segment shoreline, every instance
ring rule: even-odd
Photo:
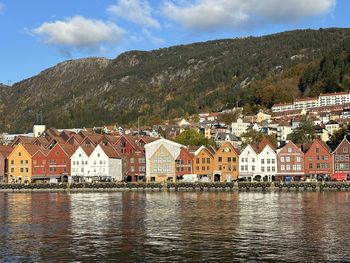
[[[267,182],[253,182],[235,183],[231,183],[107,183],[85,184],[66,184],[58,185],[54,184],[26,185],[0,185],[0,193],[25,193],[44,192],[61,193],[59,192],[74,193],[103,192],[162,192],[166,191],[171,192],[305,192],[342,191],[350,191],[350,183],[346,182],[307,183],[303,182],[291,183],[283,183],[277,182],[273,183]]]

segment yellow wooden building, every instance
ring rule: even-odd
[[[36,145],[27,144],[23,144],[19,143],[8,156],[8,183],[27,183],[31,182],[32,176],[32,156],[41,148]]]
[[[193,173],[197,174],[198,178],[201,180],[206,180],[212,181],[214,180],[212,175],[213,173],[213,167],[215,150],[213,148],[209,147],[201,146],[194,154],[195,156],[192,163],[193,163]]]
[[[237,180],[239,171],[239,165],[238,167],[239,157],[239,151],[229,142],[224,142],[220,147],[214,154],[213,173],[213,180],[216,181],[226,182],[227,181]]]

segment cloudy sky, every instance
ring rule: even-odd
[[[251,35],[258,36],[283,31],[303,28],[350,27],[350,0],[344,0],[167,0],[163,1],[149,0],[0,0],[0,31],[1,35],[0,62],[0,83],[11,84],[32,76],[47,68],[65,60],[93,56],[114,58],[122,52],[129,50],[149,50],[181,44],[224,38],[232,38]]]

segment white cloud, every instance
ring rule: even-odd
[[[160,28],[160,24],[157,20],[152,17],[152,9],[148,2],[144,0],[118,0],[118,2],[114,5],[109,6],[107,10],[111,15],[116,17],[121,18],[133,23],[138,24],[149,27]]]
[[[183,3],[168,1],[163,8],[163,12],[167,18],[178,22],[187,28],[202,30],[212,30],[227,27],[234,29],[240,29],[253,26],[259,23],[288,23],[296,20],[320,15],[329,12],[336,5],[336,0],[251,0],[247,1],[237,0],[198,0],[190,5],[189,1],[180,1]]]
[[[101,48],[103,44],[110,43],[115,43],[121,41],[124,34],[124,30],[112,22],[103,22],[105,21],[87,19],[81,16],[75,16],[63,20],[59,20],[52,22],[46,22],[37,28],[33,30],[33,33],[44,37],[46,44],[53,44],[67,47],[71,47],[81,49],[97,50]]]

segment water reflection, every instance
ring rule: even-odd
[[[0,193],[0,262],[99,262],[118,261],[122,262],[205,261],[268,261],[272,262],[325,261],[347,261],[350,257],[348,230],[348,219],[350,215],[349,196],[347,192],[261,193],[181,192],[177,193],[161,192],[121,192],[117,193],[94,193],[68,194],[60,193],[8,194]]]

